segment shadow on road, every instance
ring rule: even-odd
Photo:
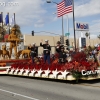
[[[42,78],[34,77],[22,76],[8,75],[0,75],[0,77],[4,76],[2,77],[6,76],[13,77],[23,78],[32,79],[45,81],[56,82],[70,84],[80,84],[84,83],[87,84],[91,84],[100,83],[100,79],[90,80],[78,80],[78,82],[75,81],[77,80],[73,81],[63,80],[54,79]]]

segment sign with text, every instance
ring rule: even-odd
[[[75,22],[75,30],[78,31],[89,31],[89,24],[85,23],[77,22]]]

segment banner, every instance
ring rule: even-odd
[[[10,25],[13,27],[16,23],[14,18],[14,14],[10,19]]]
[[[2,14],[0,14],[0,23],[4,22],[3,21]]]
[[[5,18],[5,24],[8,25],[9,23],[9,15],[7,14]]]

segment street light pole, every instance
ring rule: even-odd
[[[76,40],[75,27],[75,23],[74,10],[74,0],[73,1],[73,22],[74,34],[74,40],[75,52],[76,50]]]
[[[62,18],[62,33],[63,41],[62,41],[64,45],[64,30],[63,19],[63,15]],[[47,0],[47,3],[55,3],[56,5],[59,4],[55,2],[50,0]]]
[[[59,34],[58,34],[50,32],[45,31],[42,31],[38,32],[33,32],[36,33],[42,33],[43,32],[52,34],[57,35],[61,35]]]
[[[68,38],[69,40],[69,22],[68,13],[67,15],[67,26]]]
[[[69,22],[68,13],[67,15],[67,30],[69,34]]]
[[[52,1],[53,3],[58,4],[58,3]]]
[[[48,0],[46,2],[48,3],[52,3],[59,4],[51,0]]]
[[[62,41],[64,45],[64,31],[63,20],[63,15],[62,18],[62,33],[63,41]]]

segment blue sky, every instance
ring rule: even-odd
[[[4,6],[0,5],[1,12],[5,13],[4,14],[3,16],[5,16],[8,11],[10,15],[10,18],[13,14],[14,12],[16,15],[16,22],[19,26],[20,25],[22,33],[25,34],[31,34],[31,31],[34,30],[36,32],[45,31],[57,34],[62,34],[62,30],[61,23],[62,23],[61,18],[57,18],[57,15],[55,14],[53,14],[57,12],[56,4],[53,3],[49,4],[46,3],[46,0],[0,0],[0,4],[4,2],[7,4],[8,2],[12,2],[14,4],[16,2],[19,4],[15,6],[14,5],[10,5]],[[89,32],[91,33],[91,38],[96,38],[100,33],[100,0],[74,0],[75,8],[75,21],[82,22],[86,22],[88,23],[90,28]],[[69,27],[70,37],[73,37],[73,26],[72,13],[70,13],[69,15],[68,13],[69,21]],[[68,32],[67,31],[67,15],[65,15],[64,18],[64,33]],[[35,33],[35,35],[39,35],[40,34],[44,35],[49,35],[51,34],[40,32],[42,33]],[[62,1],[63,0],[53,0],[53,1],[58,3]],[[79,36],[81,32],[76,32],[77,37]],[[85,33],[84,31],[83,33]]]

